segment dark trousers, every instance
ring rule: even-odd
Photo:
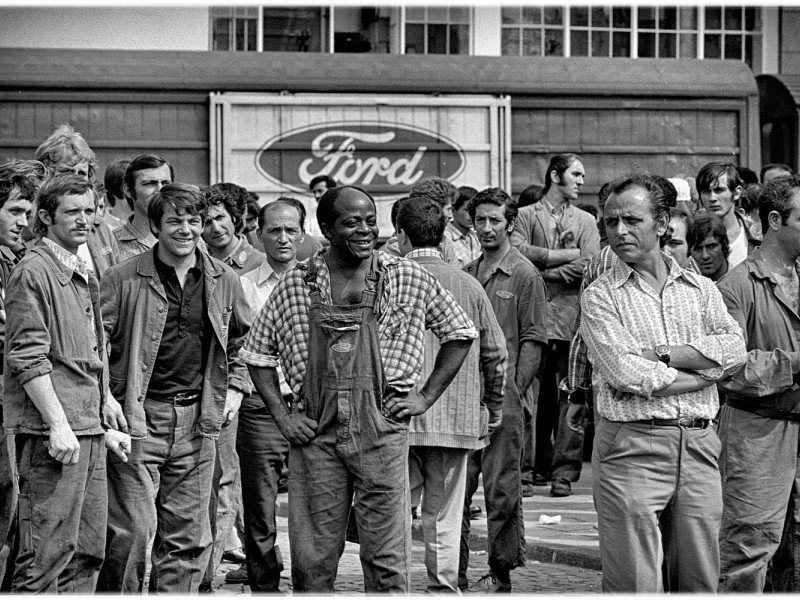
[[[216,451],[209,509],[209,518],[213,541],[211,557],[202,582],[210,585],[222,560],[222,556],[241,507],[241,497],[242,493],[239,460],[237,452],[237,435],[239,414],[231,422],[223,425],[216,443]]]
[[[559,381],[568,375],[569,342],[561,340],[550,340],[541,360],[544,366],[540,389],[536,419],[536,450],[533,471],[553,480],[564,479],[574,482],[579,479],[583,460],[583,448],[584,436],[569,429],[566,423],[566,412],[569,404],[566,394],[558,389]],[[523,481],[529,481],[528,475],[531,471],[530,463],[526,461],[523,467]]]
[[[276,543],[276,504],[278,481],[284,461],[288,455],[289,443],[282,435],[266,407],[243,407],[239,414],[237,445],[242,477],[242,497],[244,512],[244,521],[246,564],[251,592],[269,592],[278,590],[283,563],[280,550]]]
[[[509,368],[509,379],[503,404],[503,419],[500,426],[491,436],[489,447],[471,452],[467,469],[467,484],[462,522],[459,567],[459,587],[467,587],[466,573],[469,563],[469,548],[468,544],[470,527],[469,508],[472,497],[477,490],[479,475],[483,474],[488,530],[488,564],[492,571],[508,571],[525,564],[525,543],[520,473],[523,432],[522,403],[513,381],[513,370]]]
[[[107,511],[106,453],[103,435],[78,436],[80,447],[78,464],[63,465],[49,455],[49,437],[21,434],[16,436],[16,448],[19,477],[19,553],[16,560],[11,592],[32,593],[71,593],[90,594],[94,592],[98,572],[103,562],[106,532],[105,526]]]
[[[146,399],[147,438],[132,440],[132,450],[126,464],[111,454],[108,463],[109,491],[108,538],[106,556],[98,584],[98,591],[141,594],[146,568],[146,555],[152,539],[150,591],[173,593],[196,593],[209,560],[212,539],[208,514],[215,455],[215,440],[200,435],[195,427],[200,408],[199,403],[185,408]]]

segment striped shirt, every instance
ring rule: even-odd
[[[507,353],[504,334],[498,323],[486,292],[477,280],[465,272],[445,263],[440,252],[433,248],[418,248],[407,254],[406,258],[416,261],[433,275],[464,309],[474,323],[479,333],[479,342],[472,345],[466,358],[454,379],[434,405],[423,414],[412,417],[409,427],[409,445],[473,449],[482,448],[488,444],[488,421],[481,422],[482,403],[492,414],[502,407],[506,377]],[[440,344],[432,332],[426,332],[423,373],[420,380],[424,381],[433,371]]]
[[[387,385],[400,392],[411,391],[421,374],[425,328],[430,329],[442,342],[476,339],[478,335],[472,321],[454,299],[429,272],[414,262],[378,251],[378,262],[383,274],[384,288],[376,306],[378,318],[380,350]],[[258,315],[240,351],[240,356],[245,363],[265,367],[282,367],[294,394],[299,394],[303,384],[308,360],[309,320],[308,313],[310,305],[309,289],[304,278],[309,267],[308,261],[316,261],[318,285],[323,303],[331,304],[330,273],[322,253],[317,253],[285,274]]]
[[[655,362],[642,357],[642,349],[651,349],[660,344],[672,346],[689,345],[720,367],[697,371],[704,378],[715,381],[739,367],[747,358],[741,328],[728,313],[719,291],[711,280],[683,269],[669,255],[662,255],[670,271],[660,297],[627,263],[619,261],[585,290],[581,300],[582,318],[580,330],[587,347],[594,370],[593,383],[597,391],[595,403],[597,411],[609,420],[623,422],[655,418],[671,419],[683,417],[713,419],[719,407],[716,385],[678,395],[654,397],[653,392],[664,388],[675,380],[679,371],[659,361]]]

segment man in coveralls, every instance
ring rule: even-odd
[[[346,186],[328,190],[320,200],[316,218],[331,247],[288,271],[259,314],[241,352],[257,388],[282,433],[290,441],[289,524],[293,588],[295,592],[331,593],[344,544],[349,509],[353,495],[366,592],[408,592],[411,532],[407,461],[409,416],[425,412],[443,392],[461,366],[477,333],[470,318],[429,272],[416,263],[373,250],[379,234],[373,197],[358,188]],[[422,367],[423,335],[429,327],[441,341],[435,368],[427,382],[415,390]],[[281,396],[276,368],[279,360],[295,396],[290,412]]]

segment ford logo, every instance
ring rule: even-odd
[[[405,124],[380,122],[338,122],[308,126],[283,133],[268,140],[257,152],[255,161],[258,171],[276,186],[296,192],[307,193],[309,183],[315,176],[324,175],[332,177],[341,185],[358,185],[380,194],[402,194],[421,179],[436,175],[452,182],[465,168],[465,152],[453,141],[437,133]]]

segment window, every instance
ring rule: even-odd
[[[212,50],[257,51],[257,37],[258,7],[211,7],[211,25],[212,40],[211,44]]]
[[[521,7],[505,7],[501,8],[502,30],[501,46],[503,55],[534,56],[564,56],[564,8],[553,6],[525,6]]]
[[[212,7],[210,11],[211,25],[211,49],[222,51],[277,51],[318,52],[327,51],[327,9],[316,7],[291,7],[293,8],[248,6],[246,7]]]
[[[410,6],[405,9],[405,54],[468,54],[470,47],[470,9],[465,7],[426,6]]]
[[[681,6],[527,6],[502,8],[501,45],[503,55],[530,56],[572,56],[658,58],[693,58],[742,60],[751,67],[761,63],[761,16],[759,8],[738,6],[711,7]]]

